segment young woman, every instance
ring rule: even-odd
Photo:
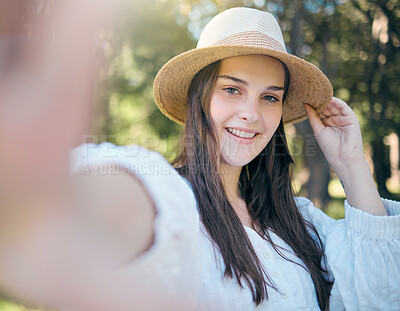
[[[189,183],[195,195],[202,228],[201,241],[202,278],[198,306],[201,310],[327,310],[400,310],[399,272],[400,236],[400,207],[398,203],[380,199],[364,155],[358,119],[346,103],[332,96],[332,89],[326,77],[312,65],[286,52],[280,28],[271,14],[248,8],[233,8],[214,17],[202,32],[197,48],[177,56],[168,62],[157,75],[154,86],[155,99],[162,112],[174,121],[184,124],[182,150],[173,165]],[[328,161],[335,170],[346,192],[346,219],[334,221],[317,209],[306,198],[295,198],[291,184],[290,167],[293,162],[287,147],[283,124],[303,120],[307,114],[316,138]]]
[[[248,8],[234,8],[217,15],[204,29],[197,48],[177,56],[166,64],[157,75],[154,86],[156,101],[162,112],[175,121],[185,124],[180,154],[174,162],[177,171],[157,154],[138,147],[117,147],[111,144],[85,144],[73,150],[71,170],[78,173],[66,202],[78,207],[45,214],[34,228],[18,234],[5,230],[14,242],[0,240],[0,287],[66,310],[145,310],[174,309],[191,310],[398,310],[400,305],[400,205],[396,202],[380,199],[364,157],[358,120],[345,102],[332,97],[332,88],[327,78],[314,66],[286,52],[280,28],[271,14]],[[290,168],[292,162],[285,139],[283,124],[302,120],[308,116],[318,142],[343,184],[347,196],[345,220],[334,221],[303,198],[295,198],[291,187]],[[36,206],[52,206],[45,195]],[[174,304],[178,298],[183,302],[179,305]]]

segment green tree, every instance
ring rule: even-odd
[[[100,137],[99,141],[114,141],[120,144],[136,143],[159,151],[168,157],[173,155],[174,146],[179,132],[180,126],[170,121],[161,114],[154,104],[152,88],[154,78],[158,71],[167,60],[180,53],[194,47],[195,43],[186,26],[179,18],[179,5],[171,1],[146,1],[140,0],[132,2],[132,6],[121,18],[117,29],[104,35],[105,49],[105,61],[102,68],[103,78],[98,87],[100,105],[95,124],[95,131]]]
[[[386,180],[390,176],[389,157],[387,148],[383,142],[383,137],[393,132],[400,135],[400,93],[398,89],[400,77],[400,54],[399,50],[400,44],[399,38],[400,30],[400,1],[349,1],[343,6],[342,15],[347,17],[347,22],[352,30],[344,33],[340,39],[340,46],[347,46],[347,54],[342,55],[343,62],[339,68],[339,75],[341,79],[337,81],[338,88],[348,88],[350,95],[350,99],[357,104],[357,109],[361,116],[364,134],[372,148],[375,175],[379,191],[384,196],[391,196],[385,184]]]
[[[360,118],[365,143],[372,146],[375,176],[382,196],[391,196],[384,184],[390,173],[387,148],[381,139],[392,132],[399,133],[399,122],[397,85],[399,78],[399,36],[399,0],[384,1],[316,0],[300,1],[278,0],[272,1],[252,0],[180,0],[168,1],[157,0],[150,2],[140,0],[133,3],[131,10],[121,17],[120,29],[106,37],[108,44],[106,51],[111,61],[107,63],[105,78],[100,88],[101,113],[96,125],[97,133],[103,134],[100,140],[114,140],[118,143],[137,143],[162,152],[168,158],[172,158],[180,127],[161,115],[155,107],[152,95],[152,82],[158,70],[167,60],[183,51],[194,47],[201,30],[211,17],[219,12],[233,6],[248,6],[269,11],[277,16],[282,27],[289,52],[302,57],[320,67],[331,80],[335,90],[335,95],[349,102]],[[296,155],[296,171],[300,171],[300,165],[305,165],[310,176],[302,188],[302,194],[306,195],[324,207],[330,199],[327,189],[331,178],[331,171],[315,140],[308,122],[304,121],[296,125],[297,134],[303,138],[289,138],[303,145],[302,155]]]

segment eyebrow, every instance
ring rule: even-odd
[[[228,79],[240,84],[247,86],[248,84],[249,83],[245,81],[235,77],[227,75],[221,75],[217,77],[219,78]],[[276,91],[280,91],[284,90],[284,87],[276,86],[270,86],[266,89],[269,90]]]
[[[227,75],[221,75],[217,77],[225,79],[233,80],[233,81],[246,86],[249,84],[245,81],[235,77]]]

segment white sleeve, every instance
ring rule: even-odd
[[[382,199],[384,205],[389,216],[373,216],[352,206],[345,200],[345,219],[337,220],[332,219],[317,208],[306,198],[297,198],[298,205],[304,218],[312,223],[316,228],[324,245],[329,269],[335,278],[335,282],[332,292],[330,307],[334,310],[400,310],[400,202]]]
[[[141,276],[143,289],[149,288],[149,294],[157,288],[168,296],[173,296],[184,299],[186,303],[195,301],[200,278],[200,265],[198,261],[198,244],[199,218],[196,208],[196,201],[193,193],[185,181],[169,163],[159,154],[138,146],[116,146],[110,143],[103,143],[99,145],[91,144],[81,145],[71,151],[71,169],[73,173],[79,170],[82,175],[90,169],[96,173],[119,174],[129,173],[137,176],[144,186],[156,206],[155,233],[155,239],[150,249],[145,253],[132,261],[123,274],[129,278],[129,274]]]

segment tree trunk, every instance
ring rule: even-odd
[[[296,127],[298,133],[304,138],[303,151],[303,155],[307,167],[309,171],[309,177],[307,182],[303,186],[302,191],[302,195],[304,195],[311,199],[316,206],[322,209],[325,209],[330,200],[330,196],[328,192],[328,185],[331,177],[329,165],[315,138],[311,126],[307,120],[297,124]]]
[[[301,135],[304,141],[303,150],[303,156],[309,172],[309,177],[307,182],[303,185],[302,194],[312,200],[315,205],[322,209],[325,209],[330,200],[330,197],[328,191],[328,186],[330,179],[330,172],[329,165],[316,140],[308,120],[296,124],[297,133]],[[302,6],[302,1],[294,1],[292,5],[296,6],[295,11],[296,12],[292,22],[292,27],[290,35],[291,39],[290,44],[293,54],[303,58],[302,49],[304,42],[304,38],[301,32],[301,21],[304,17],[304,9]],[[323,66],[322,70],[326,72],[327,68],[328,51],[326,47],[329,41],[329,34],[327,29],[323,42],[324,47],[322,65]]]
[[[390,176],[390,170],[388,169],[389,165],[387,162],[389,162],[388,159],[387,147],[384,145],[383,140],[379,138],[375,138],[371,143],[372,147],[372,155],[374,166],[375,178],[377,183],[378,191],[382,197],[390,198],[391,195],[386,186],[386,181]]]

